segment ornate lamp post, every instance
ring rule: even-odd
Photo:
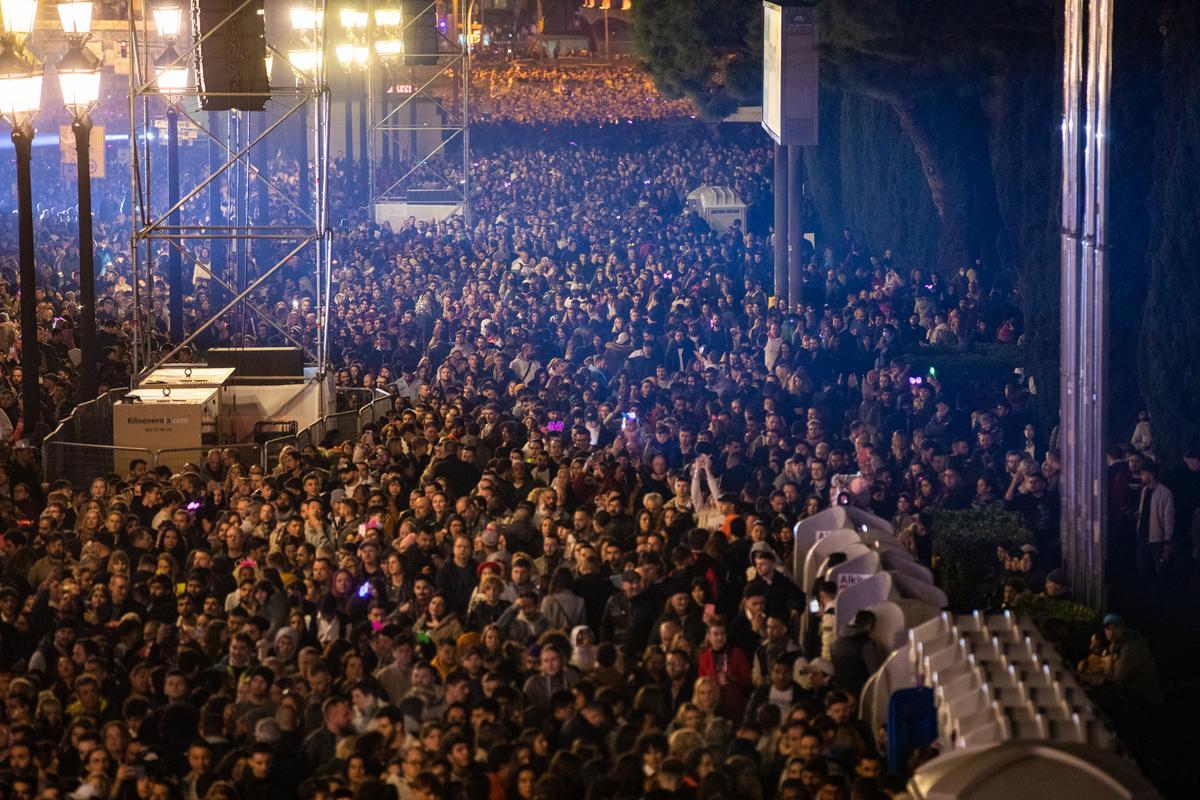
[[[369,52],[365,42],[368,31],[369,17],[367,12],[344,8],[340,12],[341,26],[349,41],[335,47],[336,58],[346,74],[348,91],[346,96],[345,127],[348,178],[353,177],[353,100],[354,74],[361,71],[365,74]],[[366,106],[368,101],[365,96],[359,99],[359,123],[360,127],[359,158],[361,165],[361,179],[365,187],[367,160]]]
[[[316,42],[319,30],[324,24],[323,14],[311,7],[298,6],[291,9],[290,16],[293,29],[300,37],[301,46],[288,52],[288,58],[294,67],[297,86],[316,82],[318,61],[321,56],[321,51],[317,49]],[[312,198],[309,177],[309,140],[307,102],[301,106],[299,113],[301,128],[299,164],[300,206],[311,213]]]
[[[33,121],[40,109],[43,67],[23,46],[33,30],[37,7],[37,0],[0,0],[0,19],[3,23],[2,48],[0,52],[0,114],[12,127],[12,140],[16,151],[19,239],[20,324],[22,347],[22,373],[23,429],[25,438],[34,438],[39,417],[40,400],[36,285],[31,178],[31,150],[34,133]]]
[[[92,127],[91,112],[98,101],[100,85],[100,61],[84,47],[91,31],[92,2],[88,0],[66,0],[57,6],[60,21],[69,43],[69,51],[58,61],[58,77],[65,107],[71,113],[77,160],[80,285],[80,348],[82,352],[80,394],[82,400],[92,400],[97,395],[99,354],[96,339],[94,252],[90,167],[90,138]]]

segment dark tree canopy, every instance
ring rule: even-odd
[[[1159,114],[1155,141],[1154,184],[1150,201],[1152,234],[1146,263],[1149,275],[1141,337],[1141,382],[1154,429],[1156,452],[1176,456],[1184,448],[1200,442],[1200,396],[1194,389],[1200,382],[1200,271],[1194,263],[1200,243],[1200,96],[1200,53],[1194,44],[1200,33],[1200,13],[1194,4],[1183,0],[1172,4],[1163,18],[1163,102]]]
[[[672,98],[689,97],[706,117],[718,118],[729,113],[740,104],[757,104],[761,96],[762,18],[760,0],[653,0],[633,4],[635,38],[649,71],[662,92]]]

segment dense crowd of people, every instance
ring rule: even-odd
[[[912,763],[886,763],[883,732],[861,726],[857,694],[882,657],[868,612],[836,631],[831,613],[836,585],[799,586],[791,573],[793,524],[837,501],[858,503],[889,519],[917,559],[931,560],[930,509],[1005,506],[1018,511],[1037,539],[1012,570],[1026,572],[1023,590],[1055,592],[1054,581],[1034,578],[1057,562],[1057,457],[1019,374],[986,386],[948,385],[915,362],[928,349],[1015,342],[1022,332],[1018,299],[976,265],[946,276],[864,248],[845,230],[809,255],[799,307],[771,301],[771,239],[761,231],[713,232],[684,205],[685,194],[703,182],[731,186],[749,203],[769,203],[771,154],[760,132],[632,125],[618,129],[486,130],[474,136],[475,225],[460,219],[377,227],[351,206],[337,207],[331,356],[338,386],[379,388],[393,395],[392,410],[354,442],[333,437],[261,465],[220,449],[176,472],[137,460],[86,485],[42,484],[33,433],[20,430],[14,264],[0,265],[2,367],[0,521],[0,798],[495,798],[899,798]],[[69,189],[39,183],[38,249],[44,421],[63,419],[75,402],[74,330],[78,271]],[[126,254],[129,202],[111,183],[99,191],[96,215],[104,385],[127,382],[132,293]],[[532,72],[540,100],[493,107],[507,121],[601,120],[604,92],[567,92],[574,105],[559,113],[553,73]],[[261,299],[297,338],[318,332],[311,281],[297,266],[264,289]],[[220,324],[202,344],[282,342],[274,327]],[[644,116],[642,79],[612,74],[603,81]],[[156,279],[150,323],[165,338],[164,286]],[[1,253],[16,253],[13,214],[0,216]],[[189,308],[201,312],[212,301],[200,270]]]
[[[471,78],[474,98],[473,119],[479,122],[501,121],[528,124],[588,123],[608,124],[652,120],[687,119],[697,113],[689,99],[669,100],[663,97],[647,74],[634,63],[581,64],[571,65],[530,61],[516,61],[473,68]]]

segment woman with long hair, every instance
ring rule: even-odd
[[[586,624],[586,609],[584,600],[575,593],[572,588],[574,580],[569,569],[560,566],[552,575],[546,596],[541,603],[541,611],[555,628],[566,632],[577,626]]]
[[[431,597],[426,611],[417,618],[414,629],[418,634],[423,633],[436,642],[448,637],[455,639],[462,635],[464,629],[455,612],[450,609],[447,599],[444,594],[438,593]]]
[[[85,543],[92,540],[100,531],[103,526],[103,514],[98,505],[90,505],[77,517],[76,530],[81,542]]]

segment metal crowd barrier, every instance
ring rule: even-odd
[[[209,451],[215,449],[219,451],[232,450],[239,454],[241,463],[246,466],[262,464],[263,454],[263,446],[251,442],[222,445],[185,448],[166,448],[157,450],[152,465],[156,467],[165,465],[174,473],[181,471],[187,463],[202,467]]]
[[[302,451],[309,446],[319,447],[328,440],[358,442],[368,425],[385,419],[393,404],[394,398],[381,390],[372,390],[354,387],[336,387],[336,408],[344,409],[322,418],[291,436],[278,437],[267,442],[262,453],[264,469],[270,471],[279,465],[279,459],[285,449],[292,447]],[[346,408],[357,402],[357,406]]]
[[[113,390],[94,400],[82,403],[45,438],[42,447],[43,479],[48,482],[66,480],[77,486],[84,486],[97,476],[113,474],[126,478],[132,459],[145,459],[150,467],[168,466],[174,474],[190,462],[201,467],[210,449],[232,449],[239,453],[243,464],[259,464],[269,471],[276,467],[285,448],[292,447],[302,450],[311,445],[320,447],[327,439],[358,441],[367,426],[385,419],[393,404],[393,398],[383,391],[340,386],[336,391],[336,413],[323,417],[295,434],[270,440],[264,444],[241,443],[184,448],[166,448],[153,451],[141,448],[114,446],[112,442],[112,415],[114,402],[129,390]]]
[[[69,481],[74,487],[87,487],[94,478],[114,474],[123,479],[129,475],[131,462],[137,459],[144,459],[150,467],[154,465],[154,455],[148,449],[76,442],[48,441],[43,444],[43,470],[46,480],[51,483],[62,480]]]

